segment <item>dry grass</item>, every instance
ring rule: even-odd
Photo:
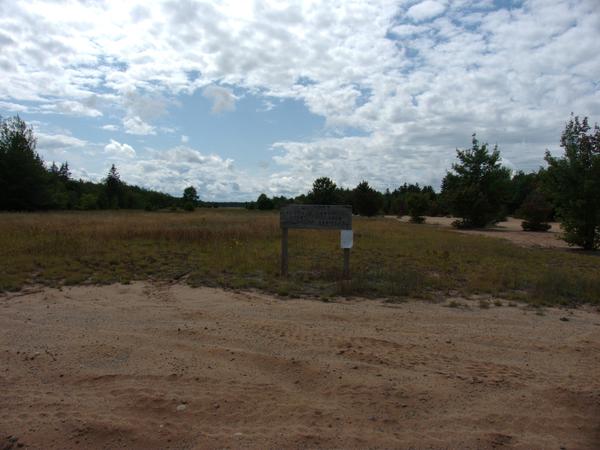
[[[167,280],[182,279],[193,285],[208,285],[235,288],[256,288],[284,295],[313,295],[325,298],[337,295],[383,296],[393,298],[409,296],[433,297],[450,292],[463,295],[486,294],[542,304],[600,303],[600,258],[594,255],[560,250],[522,248],[498,239],[463,235],[446,230],[383,219],[354,219],[355,243],[351,259],[352,281],[341,282],[341,254],[338,231],[294,230],[290,231],[290,276],[284,280],[279,275],[279,232],[278,214],[221,209],[197,211],[193,213],[141,212],[89,212],[0,215],[0,245],[4,255],[0,261],[0,290],[15,290],[33,282],[50,285],[121,282],[145,279]]]

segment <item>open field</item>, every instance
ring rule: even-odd
[[[396,304],[355,299],[326,302],[304,299],[283,299],[256,293],[237,293],[218,289],[138,282],[126,285],[43,288],[32,292],[0,295],[0,448],[10,444],[43,449],[97,448],[388,448],[440,448],[597,449],[600,441],[600,314],[589,307],[566,311],[548,307],[542,316],[534,307],[501,305],[483,309],[475,301],[460,300],[453,308],[424,301]]]
[[[351,257],[352,281],[341,283],[341,254],[338,231],[294,230],[290,232],[290,277],[284,280],[278,275],[280,236],[277,213],[209,209],[192,213],[100,212],[84,213],[0,214],[0,247],[3,253],[0,263],[0,290],[17,290],[25,286],[39,284],[52,286],[86,284],[126,283],[136,280],[183,280],[191,285],[249,289],[254,288],[281,295],[306,295],[327,298],[339,295],[401,299],[408,296],[442,300],[449,295],[486,295],[543,304],[600,304],[600,256],[571,249],[527,248],[485,236],[459,234],[445,228],[410,224],[384,218],[354,218],[355,244]]]

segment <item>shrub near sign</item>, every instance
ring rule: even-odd
[[[343,274],[345,278],[349,278],[349,253],[352,246],[352,208],[349,206],[335,205],[289,205],[281,209],[280,216],[280,226],[282,230],[281,257],[281,275],[288,275],[288,228],[309,229],[338,229],[342,230],[341,237],[341,245],[344,250],[344,269]]]

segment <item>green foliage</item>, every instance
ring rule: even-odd
[[[32,128],[17,116],[13,118],[5,119],[0,118],[0,210],[31,210],[48,208],[51,201],[47,186],[49,180],[48,173],[44,166],[43,161],[36,151],[36,140]]]
[[[173,205],[178,201],[170,195],[134,186],[129,186],[121,181],[116,167],[113,165],[103,183],[95,183],[72,179],[69,164],[65,162],[58,166],[54,162],[46,170],[43,160],[35,150],[36,140],[32,129],[17,116],[9,119],[0,119],[0,210],[78,209],[106,209],[110,208],[145,209],[155,210]]]
[[[394,214],[400,216],[410,214],[409,205],[409,197],[415,194],[419,194],[422,198],[418,201],[426,203],[426,208],[421,211],[419,216],[429,215],[434,216],[444,213],[440,207],[438,196],[430,185],[421,187],[418,183],[414,184],[410,184],[404,183],[402,186],[392,192],[388,190],[383,194],[384,200],[384,204],[383,209],[385,214]]]
[[[353,193],[353,209],[357,214],[367,216],[374,216],[379,212],[383,204],[383,200],[381,194],[371,187],[369,185],[367,181],[363,181],[358,184]]]
[[[519,216],[525,219],[522,223],[523,230],[528,231],[547,231],[552,227],[547,223],[552,212],[552,207],[545,197],[543,193],[538,190],[535,190],[530,192],[518,211]]]
[[[413,223],[422,223],[425,221],[425,217],[422,217],[426,214],[430,207],[429,201],[429,197],[426,193],[420,192],[414,192],[407,195],[407,208],[410,216]]]
[[[260,210],[270,210],[274,209],[274,202],[263,193],[261,194],[260,194],[256,202],[256,208]]]
[[[194,211],[196,205],[197,205],[199,198],[196,190],[194,186],[189,186],[184,189],[182,197],[183,207],[184,211]]]
[[[321,177],[314,181],[312,189],[307,196],[308,203],[313,204],[336,204],[339,202],[337,185],[329,178],[327,177]]]
[[[120,176],[115,165],[113,163],[104,181],[106,199],[108,204],[108,208],[113,209],[117,209],[124,206],[124,193],[123,184],[120,179]]]
[[[453,215],[461,218],[455,225],[464,228],[484,227],[497,222],[505,216],[505,205],[510,194],[510,170],[500,165],[500,154],[496,146],[490,154],[487,143],[480,145],[474,133],[471,149],[461,150],[457,149],[458,163],[453,164],[452,168],[454,172],[448,172],[442,183],[442,194],[445,198]]]
[[[97,209],[98,206],[97,201],[97,196],[91,193],[86,193],[81,196],[79,203],[79,209],[86,210],[92,210]]]
[[[194,186],[189,186],[184,189],[183,193],[182,198],[184,202],[190,202],[194,205],[199,199],[197,192],[197,191]]]
[[[511,189],[510,199],[507,205],[507,213],[510,215],[519,215],[519,209],[531,192],[532,193],[538,187],[540,175],[537,173],[525,173],[522,171],[518,171],[511,179]]]
[[[572,117],[566,126],[561,137],[561,146],[564,150],[564,154],[561,158],[553,157],[546,151],[546,159],[548,167],[545,179],[545,187],[556,209],[564,231],[564,240],[570,244],[580,246],[588,250],[600,248],[600,128],[596,124],[593,130],[589,127],[587,116],[581,122],[578,117]]]

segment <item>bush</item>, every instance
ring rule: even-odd
[[[92,210],[97,209],[98,205],[97,204],[97,198],[95,195],[91,194],[85,194],[81,196],[79,204],[79,209],[86,210]]]
[[[407,198],[407,203],[409,215],[411,216],[411,222],[416,223],[422,223],[426,221],[424,215],[428,210],[430,206],[429,198],[427,194],[421,193],[410,193]]]
[[[270,210],[274,209],[274,204],[273,200],[267,197],[266,194],[262,193],[258,198],[256,202],[256,208],[260,210]]]
[[[528,195],[518,211],[519,216],[525,219],[521,225],[524,231],[548,231],[551,227],[547,222],[552,212],[552,206],[547,201],[545,197],[541,192],[534,190]]]
[[[533,231],[544,232],[548,231],[551,227],[551,225],[547,223],[533,222],[527,221],[523,221],[521,224],[522,229],[525,231]]]

